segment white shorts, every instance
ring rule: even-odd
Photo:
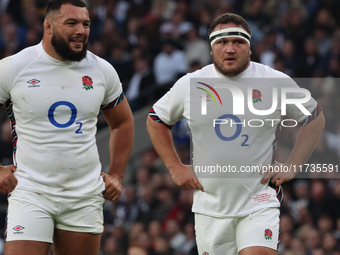
[[[279,208],[265,208],[243,217],[217,218],[201,214],[195,213],[195,225],[197,246],[199,254],[220,255],[236,255],[244,248],[255,246],[262,246],[277,250],[279,241],[279,218],[280,212]]]
[[[68,231],[98,234],[103,232],[103,205],[105,200],[101,194],[91,196],[82,198],[67,198],[50,195],[24,190],[19,190],[15,189],[8,198],[8,213],[6,221],[5,241],[24,240],[29,240],[53,243],[53,234],[55,228]]]

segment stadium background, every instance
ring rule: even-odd
[[[155,100],[165,93],[177,78],[186,73],[194,71],[211,62],[207,31],[212,20],[222,13],[233,12],[242,15],[248,22],[253,32],[251,43],[252,60],[263,63],[294,77],[328,78],[318,82],[306,83],[306,87],[318,101],[326,117],[326,128],[309,163],[339,164],[340,148],[340,89],[339,85],[340,71],[340,0],[158,0],[87,0],[92,22],[89,49],[112,64],[119,74],[124,90],[133,110],[136,123],[136,137],[133,151],[124,180],[124,189],[121,197],[117,203],[106,202],[104,209],[105,217],[105,230],[102,236],[101,255],[126,255],[128,247],[139,246],[139,254],[178,255],[197,254],[194,238],[193,215],[190,210],[192,202],[192,191],[181,191],[175,184],[152,148],[144,124],[148,111]],[[340,183],[338,179],[315,178],[311,179],[296,179],[283,185],[285,197],[281,211],[281,240],[279,255],[340,255]],[[42,37],[44,9],[48,0],[0,0],[0,59],[12,55],[24,48],[39,43]],[[4,106],[0,110],[0,162],[4,165],[12,163],[12,154],[10,126]],[[176,146],[183,161],[189,163],[189,134],[185,120],[174,126],[173,131]],[[282,131],[278,147],[278,161],[284,161],[292,148],[298,129],[290,128]],[[108,162],[107,147],[108,135],[105,120],[98,115],[98,145],[105,171]],[[3,232],[7,204],[6,196],[0,195],[0,236]],[[3,240],[0,238],[0,254],[3,254]]]

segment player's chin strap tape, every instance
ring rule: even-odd
[[[247,33],[244,29],[237,27],[230,27],[232,28],[227,28],[220,30],[215,31],[210,34],[209,38],[211,46],[218,40],[222,38],[229,37],[239,37],[245,39],[248,43],[250,46],[250,41],[251,37],[249,33]]]

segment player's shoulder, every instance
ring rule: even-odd
[[[213,74],[213,70],[214,68],[213,63],[202,68],[190,73],[188,73],[180,78],[181,79],[178,79],[174,86],[175,87],[180,87],[183,89],[189,89],[190,85],[191,79],[196,78],[202,79],[203,78],[209,78],[214,77]]]
[[[190,83],[192,78],[206,78],[211,77],[211,76],[213,65],[209,65],[204,67],[203,68],[190,73],[188,73],[177,80],[173,87],[174,88],[180,88],[182,91],[187,90],[190,88]]]
[[[112,69],[113,69],[112,65],[107,61],[104,59],[96,55],[90,51],[87,51],[86,60],[92,65],[96,66],[98,68],[107,69],[105,68]]]
[[[254,62],[251,62],[251,63],[249,67],[250,71],[250,78],[258,78],[262,80],[261,82],[264,82],[274,87],[296,87],[297,85],[295,81],[291,77],[284,73],[276,70],[266,65]]]
[[[251,61],[250,64],[249,69],[251,73],[251,76],[255,78],[255,77],[260,78],[290,78],[289,76],[285,74],[266,65],[260,63],[254,62]]]
[[[38,49],[38,45],[28,47],[15,54],[0,60],[1,71],[4,71],[6,75],[14,73],[18,73],[31,63],[33,61],[37,58],[38,58],[40,54]]]
[[[171,89],[173,91],[180,93],[180,95],[186,95],[188,92],[190,88],[191,79],[196,78],[200,79],[212,77],[213,71],[213,64],[206,66],[201,69],[194,71],[196,72],[188,73],[180,78],[179,78]]]
[[[210,64],[203,67],[204,68],[199,69],[194,72],[187,74],[193,78],[209,78],[214,77],[214,64]]]
[[[121,86],[120,78],[119,77],[116,71],[112,65],[109,62],[102,58],[96,55],[89,51],[87,51],[87,54],[85,60],[87,63],[88,67],[94,69],[92,70],[101,74],[103,80],[107,87],[117,86]]]
[[[209,78],[214,77],[213,74],[214,67],[213,63],[202,68],[190,73],[188,73],[179,79],[178,81],[183,81],[187,82],[189,81],[190,83],[190,79],[195,78]]]

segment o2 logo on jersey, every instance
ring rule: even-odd
[[[225,141],[232,141],[239,137],[241,133],[242,129],[242,125],[241,121],[237,116],[230,114],[224,114],[226,115],[221,115],[221,116],[214,120],[214,126],[216,135],[222,140]],[[220,126],[221,124],[225,124],[229,122],[225,119],[231,119],[235,122],[236,126],[236,130],[234,134],[232,136],[228,137],[224,136],[221,131]],[[242,146],[250,146],[247,143],[249,136],[245,134],[240,137],[245,137],[245,139],[241,145]]]
[[[66,128],[70,126],[75,122],[77,115],[77,110],[75,106],[75,105],[70,102],[66,101],[59,101],[55,103],[49,108],[48,114],[49,122],[50,120],[51,124],[59,128]],[[55,120],[54,113],[57,107],[59,107],[60,106],[66,106],[70,108],[71,110],[71,116],[68,122],[67,122],[63,124],[59,123]],[[78,122],[75,124],[80,126],[79,127],[77,131],[74,133],[78,134],[82,134],[82,132],[80,131],[82,127],[82,122]]]

